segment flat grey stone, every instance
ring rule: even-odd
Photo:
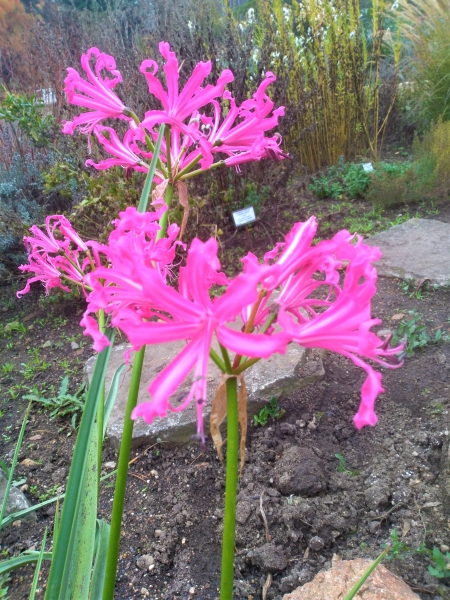
[[[25,495],[16,487],[12,486],[9,491],[8,498],[6,505],[5,516],[7,516],[30,507],[31,505]],[[4,499],[7,483],[7,479],[0,468],[0,507],[2,504]],[[31,512],[25,516],[20,518],[20,520],[36,520],[35,512]]]
[[[290,344],[285,355],[274,354],[270,359],[259,361],[244,374],[248,393],[248,413],[251,418],[269,401],[271,396],[279,397],[284,393],[301,388],[324,377],[323,365],[320,358],[306,362],[306,350],[297,344]],[[159,440],[176,444],[188,443],[196,432],[196,417],[195,404],[193,401],[186,409],[179,413],[169,412],[167,418],[156,418],[152,424],[146,424],[141,417],[135,423],[133,431],[133,447],[155,443]],[[147,346],[137,404],[152,400],[147,388],[158,373],[175,358],[184,346],[184,342],[172,342],[164,344]],[[107,437],[116,450],[120,447],[128,391],[131,378],[131,366],[125,368],[121,376],[117,398],[107,426]],[[223,375],[216,365],[210,360],[208,376],[208,397],[203,410],[206,432],[209,432],[209,414],[216,389]],[[106,376],[106,389],[108,389],[115,371],[123,362],[123,355],[130,345],[122,345],[113,348]],[[192,381],[191,375],[176,393],[175,397],[186,394],[190,388]],[[92,375],[96,357],[87,360],[86,371],[89,382]],[[212,347],[220,354],[216,340]],[[172,405],[177,406],[176,398],[172,397]]]
[[[406,222],[370,237],[366,242],[372,246],[378,246],[383,254],[382,259],[375,264],[379,275],[400,278],[404,280],[419,280],[425,278],[429,279],[432,284],[439,286],[446,286],[450,284],[450,224],[432,220],[413,218]]]

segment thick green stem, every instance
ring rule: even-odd
[[[104,414],[105,394],[105,383],[103,380],[103,384],[97,410],[97,443],[98,447],[97,454],[97,463],[98,485],[98,499],[100,496],[100,482],[102,459],[103,435]],[[98,314],[98,321],[99,331],[105,334],[105,316],[104,311],[102,308]]]
[[[117,475],[112,511],[110,535],[108,549],[103,596],[103,600],[113,600],[114,594],[120,539],[121,525],[125,496],[127,479],[129,458],[130,454],[134,421],[131,420],[131,414],[137,403],[140,382],[145,351],[145,346],[143,346],[140,351],[136,353],[133,366],[132,375],[124,420],[124,424],[118,464]]]
[[[126,409],[118,464],[117,475],[111,519],[111,524],[106,562],[105,579],[102,600],[113,600],[119,552],[121,525],[125,498],[129,459],[131,447],[134,422],[131,418],[131,414],[137,403],[145,351],[145,345],[135,355]],[[147,208],[151,187],[164,131],[164,127],[162,124],[150,168],[143,190],[138,208],[138,212],[145,212]],[[156,237],[157,240],[165,236],[167,228],[167,210],[159,221],[160,229]],[[170,208],[173,195],[173,185],[169,184],[166,189],[165,202]]]
[[[227,441],[226,464],[226,477],[224,523],[222,554],[222,563],[220,593],[220,600],[233,600],[234,562],[235,531],[236,517],[236,504],[238,473],[238,453],[239,447],[238,424],[237,378],[231,377],[226,380],[227,398]]]

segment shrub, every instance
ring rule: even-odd
[[[370,190],[366,198],[377,206],[386,207],[402,204],[413,204],[421,201],[446,200],[450,192],[450,122],[443,122],[441,118],[424,136],[421,141],[417,136],[413,145],[414,159],[412,163],[397,163],[389,165],[381,162],[372,176]]]
[[[444,120],[450,120],[450,40],[448,32],[450,31],[450,6],[448,0],[424,0],[412,3],[402,0],[400,13],[403,33],[409,41],[409,46],[404,66],[405,74],[409,85],[405,87],[404,94],[407,98],[409,107],[420,125],[425,128],[440,117]]]
[[[363,197],[371,181],[369,174],[364,169],[361,164],[349,163],[344,163],[341,158],[338,165],[330,167],[325,173],[313,179],[309,187],[319,198],[330,198],[337,199],[344,195],[349,199],[355,199],[358,197]]]

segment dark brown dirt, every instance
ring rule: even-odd
[[[247,463],[239,486],[235,599],[258,600],[269,571],[274,580],[266,598],[279,599],[330,565],[334,554],[346,559],[361,557],[376,558],[395,527],[407,548],[385,566],[402,576],[422,599],[450,598],[450,588],[427,572],[430,557],[415,550],[424,543],[428,549],[450,547],[449,420],[450,396],[450,345],[442,342],[417,351],[399,370],[384,371],[385,394],[377,401],[378,426],[357,431],[351,421],[357,408],[364,374],[348,360],[329,354],[324,359],[326,379],[279,400],[285,416],[262,427],[249,426]],[[210,443],[203,449],[195,443],[175,450],[162,445],[138,450],[130,468],[116,596],[120,600],[145,598],[213,600],[218,597],[224,474]],[[82,379],[82,367],[92,350],[78,327],[83,301],[62,296],[57,303],[40,298],[38,290],[18,301],[10,287],[0,289],[0,320],[3,325],[20,320],[27,327],[26,333],[15,332],[0,336],[1,458],[10,463],[27,402],[21,398],[34,386],[47,390],[52,385],[58,388],[63,375],[70,372],[70,390],[75,391]],[[68,418],[50,421],[46,410],[34,403],[19,460],[30,459],[38,463],[31,468],[19,465],[16,476],[26,478],[25,492],[31,502],[64,489],[75,436]],[[450,335],[449,290],[405,294],[396,280],[380,279],[372,314],[383,319],[383,328],[397,328],[399,321],[392,318],[402,313],[407,321],[411,310],[419,313],[430,335],[438,329]],[[0,550],[5,558],[40,545],[45,527],[53,528],[54,506],[38,511],[36,523],[19,522],[3,530]],[[243,249],[259,251],[280,239],[289,219],[307,217],[299,201],[295,211],[277,221],[269,215],[248,234],[237,233],[230,244],[237,256]],[[16,600],[28,598],[33,569],[25,568],[15,572],[9,585],[9,598]],[[113,490],[111,482],[102,485],[100,517],[109,518]],[[40,359],[51,364],[45,371],[22,366],[31,361],[36,348]],[[141,555],[152,555],[155,566],[150,570],[141,570],[136,563]],[[105,444],[104,462],[116,460],[113,451]],[[339,472],[337,454],[342,455],[348,472]],[[43,597],[47,570],[44,566],[39,597]],[[295,474],[301,472],[305,483],[300,489]],[[13,371],[2,373],[2,365],[13,363]],[[233,267],[233,251],[227,255],[230,271]],[[448,220],[446,211],[432,218]],[[70,342],[87,344],[73,350]],[[261,505],[267,520],[267,532],[261,514]],[[342,224],[337,217],[334,224],[337,230]]]

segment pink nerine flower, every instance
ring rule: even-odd
[[[296,223],[288,235],[280,256],[272,265],[273,271],[261,280],[262,286],[268,293],[261,305],[258,315],[259,324],[272,313],[276,314],[278,323],[291,340],[309,348],[318,347],[335,352],[347,357],[367,372],[368,376],[362,388],[362,401],[354,420],[356,426],[373,425],[377,422],[374,406],[376,397],[384,391],[381,385],[381,375],[359,357],[368,358],[386,367],[395,368],[401,364],[397,356],[403,347],[391,348],[369,329],[381,322],[372,318],[370,302],[376,291],[376,271],[371,264],[382,256],[378,249],[367,246],[346,231],[341,231],[330,240],[321,242],[315,246],[311,244],[317,225],[315,219],[311,218],[305,223]],[[255,272],[258,268],[256,257],[249,255],[245,260],[247,272]],[[345,270],[344,283],[340,284],[339,269],[342,269],[343,261],[350,261]],[[276,251],[265,255],[266,263],[276,258]],[[243,315],[246,319],[251,312],[251,307],[247,307]]]
[[[86,161],[85,165],[94,167],[99,170],[105,170],[113,166],[121,166],[125,168],[132,168],[138,171],[144,172],[148,172],[148,167],[141,159],[139,155],[140,151],[135,141],[135,130],[129,128],[121,142],[115,130],[110,127],[96,125],[93,130],[98,140],[103,146],[105,150],[116,157],[103,160],[99,163],[96,163],[90,159]]]
[[[204,88],[200,87],[211,71],[211,61],[199,62],[195,67],[183,90],[179,93],[179,66],[175,53],[170,50],[170,45],[162,41],[159,45],[159,49],[166,62],[164,68],[167,85],[167,93],[156,75],[159,65],[153,60],[145,60],[141,65],[140,70],[146,77],[150,93],[157,97],[163,106],[163,110],[153,110],[146,113],[143,125],[150,130],[157,124],[165,123],[176,127],[189,135],[189,129],[184,123],[193,113],[208,104],[214,99],[221,96],[227,83],[233,81],[234,76],[228,68],[221,73],[216,85],[208,85]]]
[[[54,215],[46,218],[46,225],[47,235],[36,226],[31,226],[30,231],[33,235],[24,237],[24,243],[28,253],[29,264],[20,266],[19,269],[23,272],[30,272],[36,275],[28,280],[24,289],[17,292],[18,298],[29,291],[31,283],[38,281],[44,283],[47,294],[53,287],[59,287],[65,291],[70,292],[70,288],[63,284],[62,279],[78,283],[82,283],[84,265],[79,263],[79,253],[87,251],[87,246],[81,239],[68,220],[63,215]],[[58,232],[60,237],[55,237]],[[70,247],[75,244],[75,248]]]
[[[103,286],[92,294],[94,302],[103,301],[115,307],[112,323],[125,333],[136,350],[147,344],[154,344],[177,340],[187,340],[187,345],[176,358],[154,379],[149,388],[153,401],[140,404],[133,412],[133,419],[141,416],[149,423],[157,416],[166,416],[168,411],[177,412],[184,409],[195,397],[198,419],[198,435],[204,438],[202,412],[206,397],[206,388],[209,354],[214,333],[225,347],[252,357],[266,358],[275,352],[284,353],[288,339],[283,334],[269,335],[250,335],[228,328],[226,324],[233,321],[250,299],[255,301],[258,295],[257,283],[261,273],[251,276],[242,274],[229,284],[223,297],[210,299],[209,288],[217,281],[224,282],[217,256],[218,246],[214,238],[205,243],[195,238],[189,251],[186,267],[180,270],[179,291],[166,284],[157,270],[143,263],[135,253],[136,268],[126,272],[122,269],[99,269],[91,277],[104,280]],[[194,383],[179,407],[172,405],[169,399],[184,381],[194,369]],[[158,317],[158,321],[148,321],[151,316]]]
[[[107,118],[129,118],[122,115],[126,107],[112,90],[122,79],[120,72],[116,68],[116,64],[113,57],[101,52],[96,48],[90,48],[81,58],[81,64],[89,81],[82,78],[74,68],[67,68],[68,74],[65,80],[65,90],[69,103],[90,109],[90,111],[77,116],[71,121],[64,122],[63,132],[67,134],[73,134],[76,128],[82,126],[83,133],[91,133],[96,124]],[[96,60],[94,75],[90,63],[93,56]],[[102,70],[108,71],[113,77],[102,77]]]
[[[251,99],[244,101],[241,107],[237,107],[234,97],[227,91],[223,94],[223,98],[230,101],[230,109],[221,123],[221,107],[217,101],[213,101],[214,111],[214,118],[201,116],[203,127],[204,137],[199,140],[203,153],[205,166],[213,161],[212,153],[225,153],[229,158],[224,162],[229,166],[264,158],[270,158],[274,160],[281,160],[288,156],[280,150],[281,138],[277,133],[273,137],[265,138],[264,133],[277,127],[279,117],[284,115],[285,110],[283,106],[274,110],[274,103],[266,93],[267,87],[277,79],[272,72],[268,72]]]

